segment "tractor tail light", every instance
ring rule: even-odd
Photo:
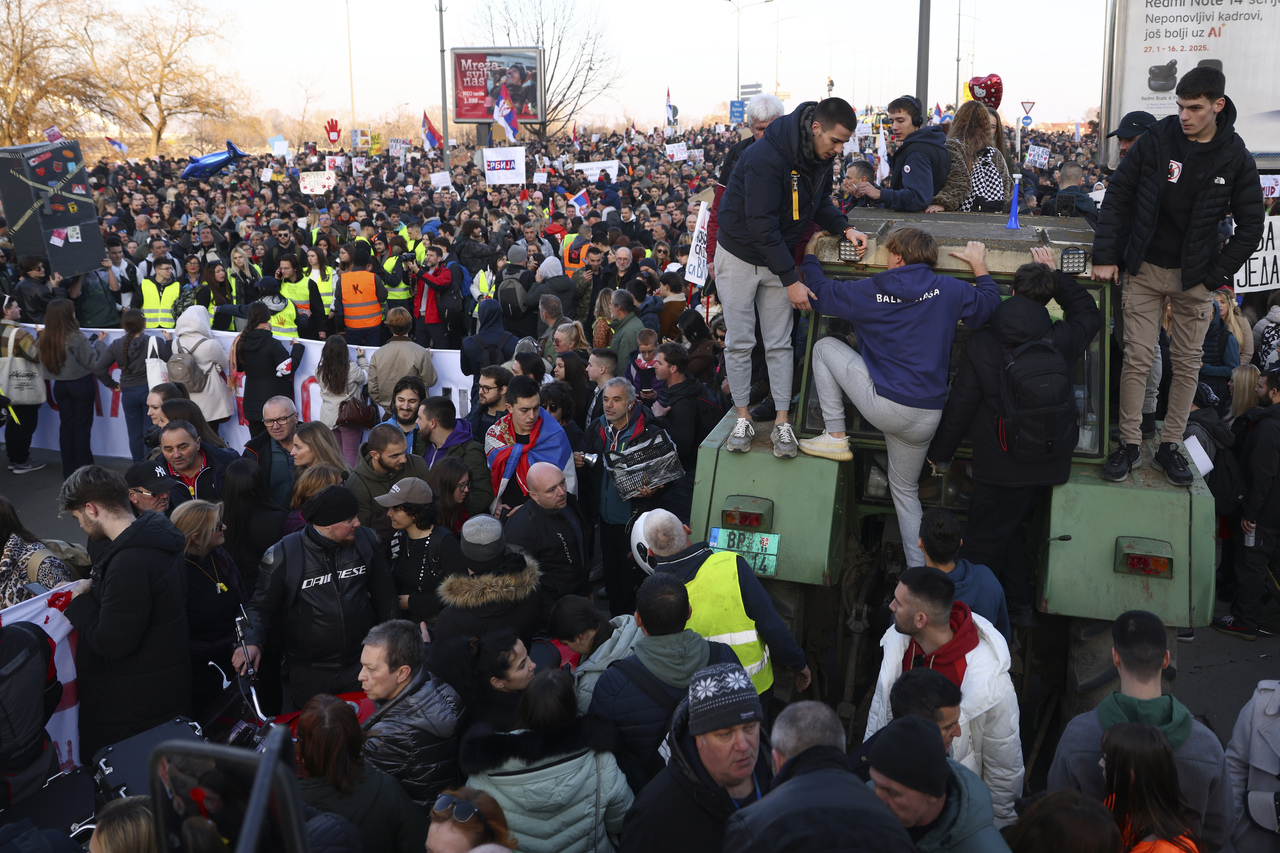
[[[760,513],[731,510],[728,510],[723,513],[723,522],[726,527],[736,527],[757,528],[761,526],[762,517]]]

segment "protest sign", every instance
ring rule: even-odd
[[[346,168],[346,158],[342,156],[331,155],[325,157],[325,167],[326,171],[340,171]]]
[[[352,159],[353,171],[356,173],[360,173],[365,170],[367,163],[367,158],[363,157],[356,157]]]
[[[690,250],[689,258],[685,269],[685,280],[691,282],[700,287],[705,284],[708,274],[708,261],[707,250],[709,215],[709,209],[706,202],[701,202],[699,212]]]
[[[1261,180],[1264,198],[1274,198],[1280,195],[1280,174],[1261,175]]]
[[[581,162],[573,164],[568,167],[569,171],[581,170],[588,181],[596,182],[601,172],[608,172],[610,181],[617,182],[620,166],[620,161],[616,160],[593,162]]]
[[[1271,215],[1264,218],[1263,235],[1256,250],[1234,276],[1233,287],[1238,295],[1249,292],[1259,292],[1280,289],[1280,215]]]
[[[310,195],[319,195],[336,187],[336,174],[332,171],[313,171],[309,172],[300,172],[299,177],[299,186],[302,193]]]
[[[52,716],[44,727],[49,737],[51,747],[55,750],[60,770],[66,772],[78,766],[79,741],[78,732],[78,695],[76,678],[74,629],[64,613],[71,600],[71,589],[65,586],[0,610],[0,624],[9,625],[19,622],[31,623],[40,627],[54,644],[53,663],[58,681],[63,685],[62,698]],[[47,417],[53,424],[54,444],[56,448],[57,417]],[[46,414],[57,414],[47,410]]]
[[[533,174],[533,183],[538,184],[547,184],[547,173],[540,171]]]
[[[370,130],[367,128],[360,128],[350,130],[351,148],[356,149],[366,149],[370,147]]]
[[[700,163],[705,162],[705,156],[704,149],[700,148],[692,149],[689,153],[689,160],[694,163]]]
[[[1032,145],[1028,147],[1026,162],[1027,164],[1039,168],[1047,168],[1050,156],[1050,150],[1046,147]]]
[[[451,185],[450,173],[446,171],[440,171],[431,173],[431,187],[438,189],[449,189]]]
[[[486,184],[491,185],[513,184],[518,185],[526,183],[526,148],[521,147],[483,148],[483,159]]]
[[[264,183],[270,182],[273,178],[273,168],[268,166],[263,168],[260,173],[260,181]]]
[[[684,161],[688,159],[688,153],[685,141],[676,143],[665,145],[665,149],[666,155],[669,161],[674,162]]]

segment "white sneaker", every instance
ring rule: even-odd
[[[18,475],[33,472],[44,468],[46,463],[28,461],[28,462],[10,465],[9,470],[13,473]]]
[[[834,438],[825,430],[821,435],[813,438],[803,439],[798,442],[800,451],[807,455],[829,459],[836,461],[850,461],[853,457],[847,436],[839,439]]]
[[[755,433],[751,420],[747,418],[738,418],[726,442],[726,449],[733,452],[749,452]]]

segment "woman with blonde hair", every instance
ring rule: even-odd
[[[1252,329],[1241,314],[1233,289],[1227,285],[1215,290],[1213,294],[1217,308],[1228,330],[1238,343],[1240,364],[1246,365],[1252,362],[1255,346]]]
[[[284,527],[284,534],[295,532],[305,527],[306,523],[302,518],[301,507],[325,488],[331,485],[341,485],[347,477],[346,469],[324,464],[316,464],[309,467],[295,478],[289,512]]]
[[[295,478],[313,465],[320,464],[333,467],[345,472],[348,468],[346,461],[331,429],[322,421],[309,421],[301,424],[297,427],[290,453],[294,462]]]
[[[181,503],[172,512],[170,520],[184,537],[184,574],[192,679],[192,707],[197,717],[216,699],[221,689],[221,677],[210,664],[214,664],[225,673],[231,673],[231,659],[235,642],[235,620],[247,598],[235,561],[225,549],[225,525],[222,520],[222,504],[196,499]]]
[[[95,853],[150,853],[157,849],[154,821],[150,796],[132,796],[110,801],[97,815],[95,826],[87,848]]]
[[[597,298],[595,308],[595,320],[593,326],[593,348],[607,348],[611,341],[613,333],[611,324],[612,320],[612,304],[611,299],[613,292],[613,288],[603,288]]]
[[[1229,415],[1225,422],[1229,427],[1235,419],[1257,405],[1257,396],[1256,387],[1261,373],[1258,367],[1251,364],[1242,364],[1234,370],[1230,381],[1231,393],[1231,406]]]

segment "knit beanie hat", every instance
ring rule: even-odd
[[[937,723],[920,717],[906,716],[895,719],[877,733],[870,751],[869,762],[871,768],[912,790],[939,798],[945,794],[950,771],[947,761],[946,752]]]
[[[690,683],[688,698],[689,720],[689,734],[696,736],[754,721],[764,721],[762,705],[754,685],[742,665],[734,663],[723,663],[705,667],[695,673]]]
[[[301,515],[305,521],[314,526],[327,526],[346,521],[358,515],[359,507],[357,497],[343,485],[331,485],[320,491],[314,498],[301,505]]]
[[[527,252],[524,246],[514,245],[508,250],[507,257],[508,264],[524,264],[527,260]]]
[[[463,524],[462,531],[461,551],[468,560],[468,567],[476,574],[485,574],[496,570],[502,563],[507,552],[505,537],[501,522],[492,515],[482,514],[469,519]]]

